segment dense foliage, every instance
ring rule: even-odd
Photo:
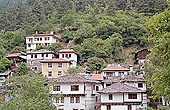
[[[151,70],[147,72],[148,75],[151,80],[148,80],[154,85],[152,86],[153,94],[157,97],[164,96],[169,103],[170,99],[170,92],[169,94],[170,88],[170,67],[170,28],[170,9],[168,8],[163,12],[152,17],[147,23],[151,33],[150,40],[154,45],[151,56],[150,61],[151,61],[150,66],[151,66],[155,69],[151,69],[145,68],[149,70]]]
[[[9,83],[7,87],[7,95],[8,93],[10,97],[11,96],[9,100],[5,102],[0,101],[0,109],[3,110],[55,110],[55,108],[52,104],[50,100],[49,86],[45,86],[45,82],[47,79],[40,75],[36,73],[29,73],[29,74],[13,77],[9,79],[6,83]]]

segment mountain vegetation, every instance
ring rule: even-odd
[[[15,49],[25,51],[25,36],[35,33],[35,31],[55,31],[59,33],[63,42],[49,46],[41,46],[36,49],[45,48],[56,52],[65,47],[72,48],[80,53],[80,63],[88,62],[87,66],[89,71],[99,71],[109,63],[126,63],[128,60],[123,53],[124,50],[131,48],[136,51],[142,48],[148,48],[153,47],[150,57],[150,62],[146,68],[147,78],[150,84],[154,82],[153,91],[153,95],[158,96],[169,96],[165,98],[170,101],[170,87],[169,83],[170,79],[169,70],[170,64],[169,60],[170,56],[169,50],[170,38],[170,24],[168,1],[166,0],[24,0],[20,0],[13,3],[9,2],[6,0],[0,0],[0,68],[0,72],[7,71],[11,62],[4,58],[8,53]],[[32,89],[29,91],[25,92],[26,88],[21,91],[21,96],[17,97],[10,101],[4,106],[4,110],[9,109],[13,110],[18,108],[7,108],[14,106],[24,108],[26,105],[42,98],[41,96],[35,96],[35,100],[30,98],[34,94],[30,94]],[[27,75],[23,75],[25,72],[20,70],[24,70],[25,64],[21,64],[19,69],[17,71],[24,76],[20,78],[24,78],[32,85],[26,85],[34,88],[39,83],[33,81],[34,84],[30,83],[34,78],[34,77]],[[47,105],[48,101],[43,99],[41,105]],[[27,92],[30,92],[26,100],[22,97],[27,95]],[[42,90],[48,91],[41,84]],[[17,102],[18,98],[22,99],[21,102]],[[45,93],[45,99],[47,99],[48,94]],[[53,108],[50,104],[46,108]],[[77,70],[69,70],[73,72],[77,72]],[[46,109],[39,106],[41,110]],[[68,47],[67,43],[72,45]],[[25,84],[23,79],[20,80]],[[40,88],[39,92],[42,92]],[[42,82],[41,76],[40,81]],[[35,78],[38,78],[36,75]]]

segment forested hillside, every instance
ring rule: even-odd
[[[120,63],[128,61],[127,57],[122,53],[129,48],[133,48],[131,52],[127,53],[132,54],[137,50],[141,48],[148,47],[148,40],[149,32],[145,25],[147,19],[151,16],[164,10],[168,5],[167,0],[102,0],[39,0],[26,0],[25,2],[20,1],[17,3],[8,5],[6,8],[1,8],[0,15],[0,53],[0,57],[4,56],[9,52],[17,48],[17,49],[24,50],[25,44],[25,36],[31,34],[36,32],[34,31],[54,31],[59,32],[64,43],[55,45],[56,49],[66,47],[73,48],[80,53],[80,61],[98,61],[107,63],[118,62]],[[42,48],[49,48],[47,47],[39,47]],[[69,47],[67,43],[69,43]]]

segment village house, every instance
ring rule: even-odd
[[[59,58],[60,59],[56,58],[52,58],[54,59],[47,59],[40,61],[42,64],[42,75],[43,75],[49,78],[56,78],[60,76],[66,75],[67,73],[67,71],[70,66],[70,63],[72,63],[68,60],[63,59]]]
[[[53,87],[52,85],[50,89],[51,90],[50,94],[61,94],[62,97],[58,99],[53,98],[53,104],[56,106],[57,110],[94,110],[96,109],[96,105],[100,103],[100,99],[98,99],[99,94],[96,92],[102,89],[102,86],[96,86],[96,84],[98,85],[98,81],[95,81],[84,77],[78,74],[74,74],[72,75],[67,75],[59,77],[60,78],[53,79],[54,83],[55,83]]]
[[[76,52],[72,49],[63,49],[59,51],[59,58],[65,59],[70,61],[71,63],[70,67],[74,68],[77,67],[78,59],[78,53]]]
[[[151,53],[152,52],[147,49],[143,49],[139,51],[135,54],[135,63],[138,64],[144,63],[145,59],[146,59],[147,55]]]
[[[35,72],[41,73],[42,71],[42,64],[40,62],[41,60],[50,59],[56,58],[56,53],[52,51],[50,51],[46,49],[42,49],[40,50],[29,52],[27,52],[27,66],[28,70],[33,71],[37,71]]]
[[[143,100],[142,96],[144,92],[142,90],[132,86],[126,85],[128,84],[120,83],[116,83],[112,84],[113,85],[107,87],[100,91],[99,92],[101,95],[101,110],[146,110],[146,108],[144,108],[142,103],[143,101]]]
[[[106,68],[105,67],[102,71],[102,75],[104,79],[112,78],[114,76],[123,76],[128,75],[128,74],[130,70],[119,65],[113,64],[108,65]]]
[[[9,55],[5,58],[9,58],[8,59],[13,61],[13,62],[11,67],[12,71],[16,71],[15,70],[21,62],[26,62],[27,60],[27,56],[25,52],[19,51],[17,50],[15,50],[8,54]]]
[[[35,50],[38,45],[46,45],[46,46],[50,45],[54,43],[61,42],[61,40],[58,35],[55,35],[54,32],[51,31],[50,33],[40,32],[41,33],[36,32],[36,34],[31,34],[33,35],[26,36],[26,48],[27,52],[30,51]]]

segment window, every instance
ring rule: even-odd
[[[71,56],[71,54],[69,54],[69,59]]]
[[[128,105],[128,110],[132,110],[132,106],[130,105]]]
[[[35,58],[37,58],[37,54],[35,54]]]
[[[96,95],[96,102],[98,102],[98,97]]]
[[[139,88],[143,88],[143,83],[138,83],[138,86]]]
[[[28,44],[28,47],[31,47],[31,44]]]
[[[71,91],[79,91],[79,85],[71,85]]]
[[[64,97],[61,97],[61,103],[64,103]]]
[[[52,72],[50,72],[52,71],[48,72],[48,77],[51,77],[52,76]]]
[[[62,63],[58,63],[58,68],[62,68]]]
[[[46,57],[48,57],[48,54],[46,54]]]
[[[34,67],[34,71],[37,71],[38,69],[38,67]]]
[[[43,57],[44,57],[44,54],[40,55]]]
[[[48,37],[48,40],[50,40],[50,37]]]
[[[62,75],[62,71],[58,71],[58,76],[61,76]]]
[[[40,38],[40,41],[42,41],[42,38]]]
[[[62,58],[64,58],[64,54],[62,54]]]
[[[76,103],[80,103],[80,97],[76,97]]]
[[[109,100],[113,100],[113,95],[111,94],[109,94]]]
[[[68,54],[66,54],[66,58],[68,58]]]
[[[70,97],[70,103],[74,103],[74,97]]]
[[[60,91],[60,86],[54,86],[53,89],[53,91]]]
[[[99,91],[99,86],[96,86],[96,91]]]
[[[75,110],[79,110],[77,109],[72,109]]]
[[[107,105],[107,110],[111,110],[111,105]]]
[[[33,54],[31,54],[31,58],[33,58]]]
[[[95,85],[93,85],[93,90],[95,90]]]
[[[45,40],[47,40],[47,37],[45,37]]]
[[[137,94],[133,94],[135,93],[132,94],[128,94],[128,99],[137,99]]]
[[[106,84],[106,87],[111,86],[111,84]]]
[[[37,41],[39,41],[39,38],[37,38]]]
[[[52,63],[48,63],[48,68],[52,68]]]

